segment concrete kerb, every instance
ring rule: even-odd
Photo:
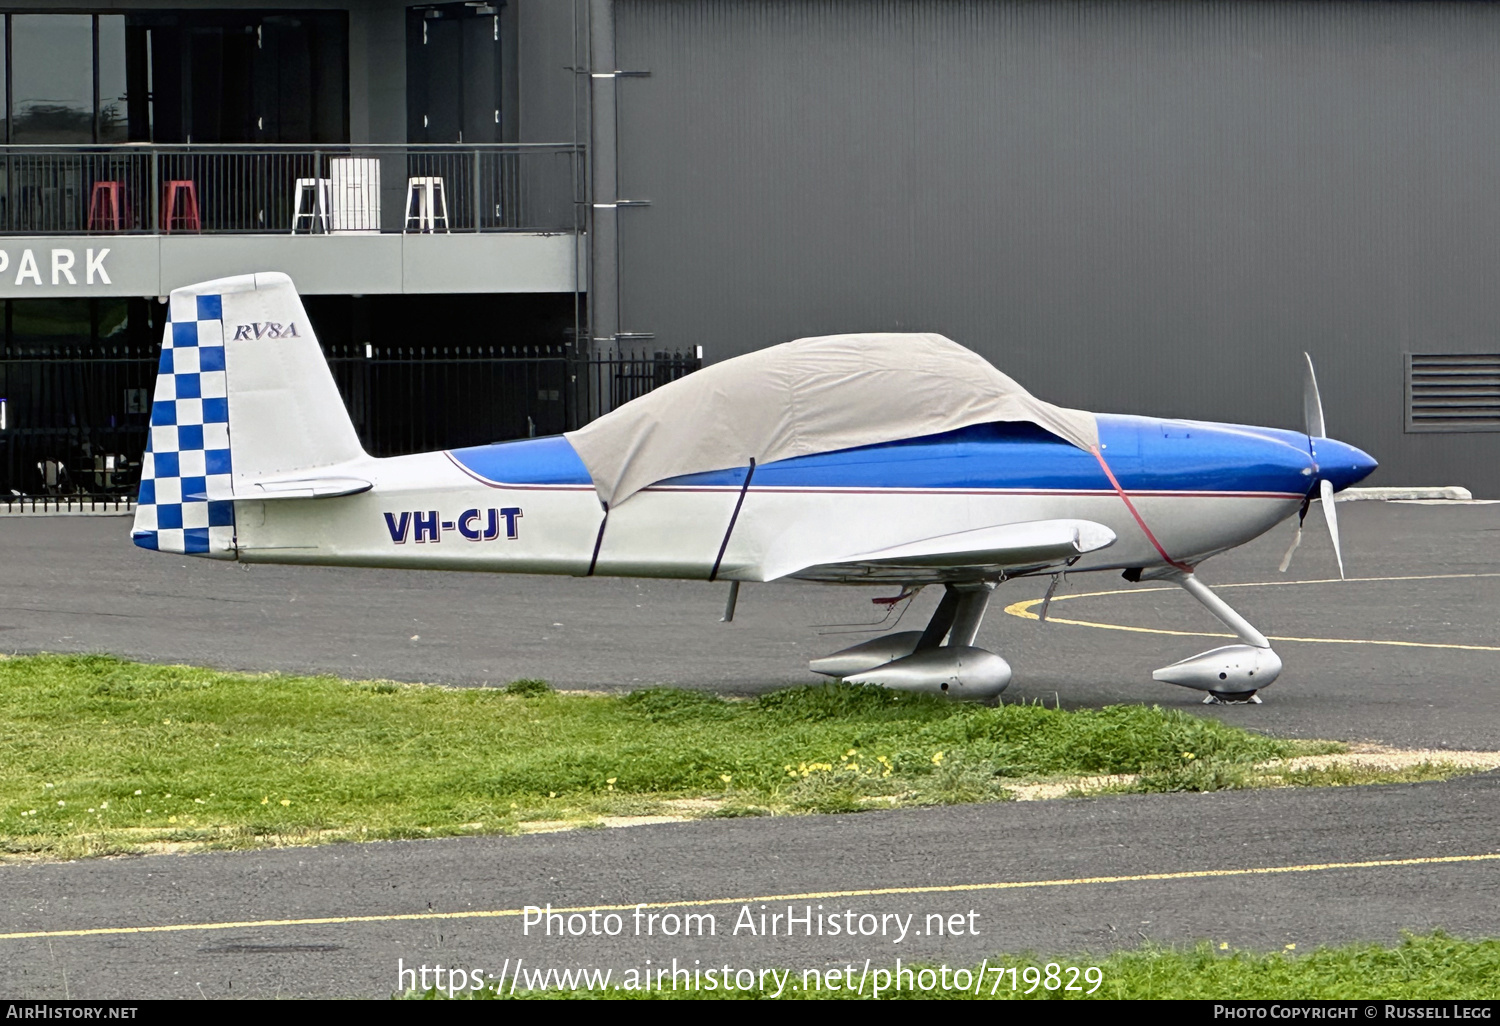
[[[1434,487],[1384,487],[1348,488],[1336,495],[1336,501],[1341,502],[1365,500],[1396,501],[1436,501],[1467,502],[1474,501],[1471,491],[1461,486],[1438,486]]]

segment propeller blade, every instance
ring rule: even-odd
[[[1303,498],[1298,514],[1296,533],[1279,566],[1279,572],[1285,573],[1289,567],[1293,554],[1301,544],[1303,528],[1312,497],[1312,491],[1310,490]]]
[[[1300,518],[1294,537],[1281,562],[1278,568],[1279,573],[1286,573],[1288,569],[1294,553],[1301,544],[1303,528]]]
[[[1306,432],[1311,438],[1327,437],[1322,405],[1313,365],[1310,354],[1304,352],[1306,367],[1303,402],[1304,408],[1304,421]]]
[[[1339,569],[1341,580],[1345,578],[1344,568],[1342,560],[1334,490],[1332,482],[1324,478],[1319,483],[1322,510],[1330,535]]]

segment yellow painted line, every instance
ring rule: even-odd
[[[599,905],[554,908],[550,911],[561,914],[699,907],[866,897],[976,892],[1274,875],[1348,869],[1386,868],[1500,861],[1500,853],[1442,856],[1145,874],[966,884],[839,890],[745,897],[682,900],[631,904]],[[21,932],[0,934],[0,940],[8,940],[211,931],[321,925],[502,918],[522,917],[524,909],[493,910],[328,917]]]
[[[1294,581],[1275,581],[1214,585],[1215,590],[1256,587],[1279,587],[1355,583],[1482,578],[1500,577],[1500,573],[1472,573],[1462,574],[1423,575]],[[1280,642],[1343,644],[1493,652],[1500,652],[1500,646],[1471,645],[1374,639],[1319,638],[1284,636],[1267,636],[1268,640]],[[1129,632],[1186,637],[1235,638],[1235,634],[1176,630],[1078,620],[1049,615],[1047,622]],[[1110,590],[1053,597],[1053,603],[1084,598],[1138,594],[1176,590],[1175,586]],[[1032,609],[1041,604],[1044,599],[1030,599],[1011,604],[1003,609],[1006,614],[1038,621],[1041,617]]]

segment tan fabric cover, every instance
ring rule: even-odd
[[[589,471],[600,499],[612,508],[649,485],[678,476],[776,460],[934,434],[986,422],[1019,421],[1031,422],[1085,450],[1098,443],[1096,417],[1040,401],[981,357],[941,335],[926,333],[869,333],[803,338],[714,364],[653,391],[566,435]]]

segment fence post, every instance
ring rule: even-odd
[[[481,150],[476,146],[474,150],[473,161],[473,169],[474,181],[473,188],[474,232],[481,232],[481,210],[482,194],[481,183],[482,161]]]
[[[152,158],[148,186],[150,190],[150,232],[155,233],[160,233],[162,226],[160,218],[161,186],[160,167],[160,152],[154,146],[150,154]]]

